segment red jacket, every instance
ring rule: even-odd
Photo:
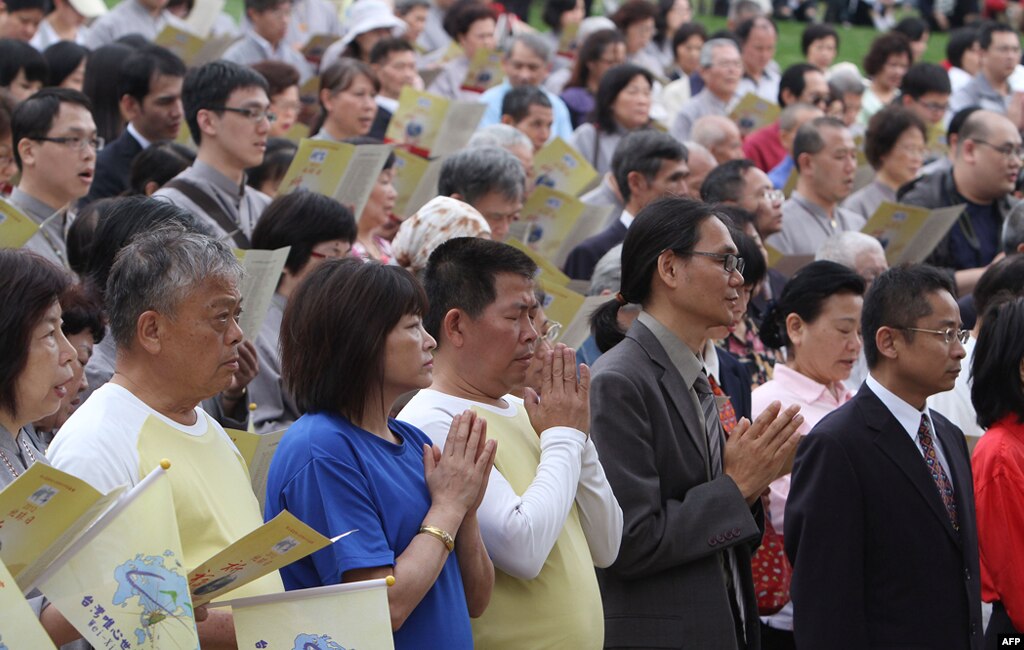
[[[780,126],[778,120],[772,124],[755,131],[746,138],[743,143],[743,149],[745,156],[749,159],[760,169],[767,173],[778,165],[786,156],[787,152],[780,140]]]

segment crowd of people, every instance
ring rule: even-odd
[[[285,510],[328,537],[357,532],[231,593],[234,598],[395,576],[387,598],[395,647],[745,649],[996,648],[1002,636],[1024,631],[1024,277],[1024,68],[1019,34],[995,8],[970,1],[919,3],[922,16],[897,20],[892,2],[825,3],[825,19],[878,28],[863,62],[837,62],[841,34],[829,23],[808,22],[800,45],[805,60],[783,69],[775,62],[779,18],[815,19],[818,2],[721,1],[729,27],[710,34],[685,0],[604,0],[604,17],[582,0],[544,0],[542,31],[528,25],[529,1],[496,5],[470,0],[359,0],[341,13],[329,0],[246,0],[240,25],[222,13],[209,30],[236,38],[219,59],[192,67],[153,40],[168,26],[187,31],[192,1],[3,0],[0,15],[0,198],[38,227],[21,249],[0,249],[0,489],[40,462],[80,477],[102,492],[136,483],[166,457],[187,570]],[[443,158],[432,198],[400,214],[404,159],[388,154],[359,212],[324,194],[279,188],[302,137],[361,146],[382,144],[407,87],[484,105],[469,145]],[[533,157],[555,141],[566,144],[597,173],[580,195],[588,232],[554,261],[515,241],[538,176]],[[945,233],[924,222],[933,248],[890,268],[885,242],[861,230],[888,203],[962,210]],[[235,252],[287,248],[287,258],[259,331],[241,330],[243,268]],[[602,299],[577,350],[558,339],[567,326],[549,318],[551,267],[559,267],[572,287]],[[285,430],[259,500],[227,428],[265,433]],[[197,629],[203,649],[237,648],[231,609],[198,608]],[[79,630],[37,592],[28,601],[57,646],[87,648]],[[504,78],[486,91],[466,83],[472,63],[491,50],[499,54]],[[733,110],[749,94],[778,107],[777,118],[753,127]],[[942,65],[921,60],[932,30],[952,30]],[[305,47],[313,36],[329,36],[322,52]]]

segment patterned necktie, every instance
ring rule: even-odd
[[[718,384],[713,376],[708,375],[708,381],[713,394],[716,398],[716,405],[718,406],[719,416],[727,439],[738,423],[738,418],[731,400]]]
[[[922,415],[918,433],[920,446],[931,475],[936,485],[945,507],[950,520],[955,530],[959,530],[958,515],[952,484],[937,456],[928,416]]]
[[[722,451],[723,427],[715,397],[706,375],[702,372],[695,381],[693,387],[698,396],[704,419],[712,478],[716,478],[721,475],[723,470]]]

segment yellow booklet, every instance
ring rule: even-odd
[[[570,61],[575,59],[575,51],[577,44],[577,37],[579,29],[579,23],[573,23],[565,26],[560,35],[557,51],[557,55]]]
[[[304,139],[299,143],[298,150],[279,187],[278,196],[300,189],[316,192],[331,197],[350,208],[357,220],[366,204],[391,151],[391,147],[387,145],[355,145],[324,140]]]
[[[461,85],[462,90],[480,93],[500,84],[504,78],[504,69],[502,63],[503,54],[498,51],[478,48],[470,62],[469,67]]]
[[[198,648],[199,642],[182,559],[182,551],[170,483],[166,474],[170,464],[165,461],[128,492],[58,558],[40,578],[40,590],[94,648]]]
[[[21,648],[37,650],[56,650],[53,643],[45,631],[4,563],[0,560],[0,611],[3,615],[0,619],[0,648],[7,648],[14,650]]]
[[[297,648],[336,650],[347,648],[371,648],[375,650],[389,650],[394,648],[387,588],[395,579],[390,578],[340,584],[239,599],[215,604],[210,607],[231,606],[238,648],[292,649]]]
[[[539,254],[521,241],[512,237],[506,239],[504,243],[508,244],[518,249],[530,257],[537,265],[539,270],[538,277],[544,280],[564,287],[569,284],[570,279],[550,261]]]
[[[608,225],[613,206],[609,205],[595,205],[583,204],[584,208],[583,213],[575,222],[556,253],[551,258],[552,262],[559,268],[563,268],[569,255],[574,248],[585,240],[605,229]]]
[[[412,215],[437,195],[437,186],[444,158],[429,160],[405,149],[395,148],[396,157],[394,181],[397,196],[393,210],[394,214],[403,219]]]
[[[328,47],[340,38],[337,35],[320,33],[312,35],[302,47],[300,51],[307,60],[313,63],[319,63]]]
[[[20,248],[32,238],[39,230],[39,225],[13,205],[7,201],[0,199],[0,248]]]
[[[964,210],[965,204],[931,210],[921,207],[887,202],[883,202],[860,231],[879,239],[885,251],[887,260],[890,266],[907,263],[916,264],[924,261],[957,221]]]
[[[167,24],[154,40],[155,44],[160,45],[170,50],[178,56],[190,67],[196,67],[220,58],[234,42],[241,38],[238,36],[227,34],[204,39],[189,31]]]
[[[487,107],[479,102],[456,101],[405,86],[400,94],[398,107],[394,113],[387,129],[385,140],[405,148],[426,159],[454,152],[466,147]]]
[[[26,593],[32,589],[43,572],[69,545],[87,529],[114,503],[125,489],[117,488],[105,496],[80,479],[43,463],[35,463],[0,493],[0,557],[16,579],[20,588]]]
[[[295,122],[284,135],[284,138],[296,143],[300,142],[301,140],[310,136],[310,128],[306,125],[300,122]]]
[[[229,436],[235,444],[243,458],[249,471],[251,483],[262,513],[265,502],[266,488],[270,463],[286,429],[260,434],[232,429],[225,429]]]
[[[518,221],[514,223],[510,231],[513,236],[527,244],[548,260],[552,260],[587,207],[576,198],[547,187],[537,187],[530,195],[523,207]]]
[[[933,156],[943,158],[949,155],[949,148],[947,136],[947,130],[943,126],[941,121],[928,127],[927,151]]]
[[[534,160],[534,175],[537,187],[547,187],[572,196],[577,196],[597,179],[598,173],[590,163],[573,147],[559,137],[555,137],[536,153]]]
[[[197,0],[192,6],[185,21],[186,26],[191,32],[204,39],[208,38],[217,19],[223,10],[226,3],[225,0]]]
[[[188,578],[193,604],[197,607],[212,601],[237,588],[249,583],[327,546],[334,541],[357,531],[350,531],[331,540],[321,535],[288,512],[283,511],[271,520],[229,546],[190,572]]]
[[[564,328],[556,343],[562,343],[574,349],[579,349],[591,334],[590,319],[596,309],[614,297],[607,295],[586,296],[576,313]]]
[[[753,93],[748,93],[739,100],[728,116],[738,125],[742,133],[749,133],[773,123],[779,117],[781,110],[777,104],[766,100]]]
[[[268,311],[290,251],[290,246],[274,250],[260,250],[252,249],[243,251],[240,258],[244,271],[239,289],[242,300],[242,311],[239,321],[239,326],[248,340],[255,341],[259,334]]]
[[[564,324],[572,322],[583,305],[585,300],[584,296],[560,284],[548,281],[542,276],[537,283],[547,296],[543,308],[548,319]]]

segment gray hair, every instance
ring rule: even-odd
[[[181,303],[189,293],[209,279],[223,279],[235,284],[241,280],[242,268],[231,249],[224,243],[202,234],[188,231],[179,227],[167,226],[139,234],[117,254],[107,282],[106,299],[111,332],[118,348],[130,349],[135,339],[138,319],[141,314],[151,310],[173,317]]]
[[[764,5],[756,0],[736,0],[730,4],[727,15],[728,20],[735,21],[741,18],[746,19],[759,16],[764,16],[766,13]]]
[[[511,57],[512,49],[517,43],[522,45],[528,49],[544,61],[550,64],[553,54],[552,49],[548,43],[538,34],[525,32],[516,35],[509,44],[505,57],[507,59]]]
[[[829,128],[847,131],[845,124],[836,118],[826,116],[816,118],[800,126],[794,139],[792,155],[797,171],[801,171],[800,166],[800,157],[804,152],[814,155],[822,151],[825,147],[825,141],[821,131]]]
[[[861,253],[872,250],[884,256],[884,250],[881,244],[875,237],[859,231],[845,231],[829,236],[815,254],[815,261],[829,261],[837,263],[852,269],[856,269],[856,259]]]
[[[732,120],[722,115],[706,115],[694,121],[691,131],[692,140],[707,149],[711,148],[725,141],[729,135],[730,126],[739,135],[738,128]]]
[[[599,259],[594,268],[589,289],[587,293],[588,296],[600,295],[606,291],[613,294],[619,291],[621,286],[621,258],[623,245],[620,243],[611,249]]]
[[[808,103],[795,103],[787,106],[782,110],[779,119],[780,130],[789,132],[796,128],[801,114],[807,111],[818,111],[818,108]]]
[[[480,198],[491,192],[496,192],[508,199],[521,200],[525,192],[526,175],[521,162],[504,148],[489,146],[467,149],[456,153],[443,163],[438,183],[439,194],[443,196],[461,195],[463,201],[472,205]]]
[[[1019,246],[1024,243],[1024,202],[1020,202],[1012,209],[1006,217],[1003,225],[1001,237],[1002,243],[1002,250],[1008,255],[1012,254],[1017,252]]]
[[[713,60],[713,50],[725,47],[731,48],[739,54],[739,48],[735,41],[728,38],[714,38],[707,41],[702,47],[699,59],[699,65],[703,68],[707,68],[711,67]]]
[[[523,147],[532,152],[533,148],[532,141],[522,132],[509,124],[494,124],[478,130],[474,133],[467,144],[467,148],[496,147],[508,149]]]
[[[863,95],[866,86],[860,74],[856,70],[844,69],[839,69],[830,74],[827,81],[831,90],[842,95],[851,94],[858,95]]]

